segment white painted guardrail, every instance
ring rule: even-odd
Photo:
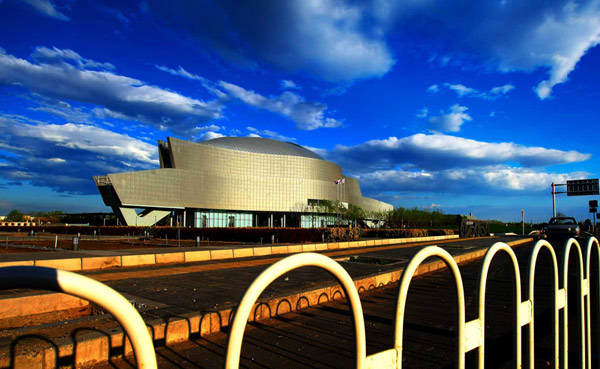
[[[225,360],[225,369],[238,368],[245,327],[260,294],[277,278],[297,268],[309,266],[321,268],[333,275],[340,284],[351,307],[355,335],[356,369],[402,368],[404,317],[408,292],[412,278],[421,263],[430,257],[439,257],[452,272],[456,288],[458,307],[457,336],[456,344],[458,349],[457,367],[465,368],[465,353],[477,349],[479,367],[483,369],[485,360],[485,298],[488,272],[493,259],[498,253],[506,253],[511,259],[514,275],[515,307],[514,346],[515,364],[518,369],[522,367],[522,346],[521,327],[529,326],[527,345],[529,356],[529,367],[534,369],[534,322],[534,277],[539,254],[544,248],[550,253],[552,261],[554,310],[553,317],[554,368],[568,368],[569,328],[568,311],[569,293],[576,294],[580,306],[578,327],[582,341],[575,343],[582,348],[580,360],[583,368],[591,368],[592,346],[591,341],[590,265],[592,261],[592,250],[596,248],[600,266],[600,245],[597,239],[591,237],[586,245],[585,256],[578,242],[570,238],[564,245],[561,271],[562,281],[559,285],[559,272],[556,254],[552,246],[545,240],[538,241],[531,251],[528,274],[528,300],[521,301],[521,276],[515,253],[508,245],[498,242],[491,246],[485,254],[479,274],[478,305],[478,318],[465,322],[465,301],[462,279],[456,260],[445,250],[436,246],[430,246],[422,249],[413,257],[404,270],[399,283],[393,347],[367,357],[364,319],[358,292],[350,275],[335,261],[321,254],[311,253],[295,254],[275,263],[261,273],[252,283],[243,296],[236,310],[230,330]],[[67,293],[90,301],[104,308],[119,321],[130,338],[139,368],[157,368],[154,348],[146,327],[138,313],[124,297],[105,285],[89,278],[72,273],[44,267],[0,267],[0,290],[16,288],[28,288],[43,289]],[[571,248],[576,250],[580,290],[568,291],[569,259]],[[600,286],[600,272],[596,277]],[[559,326],[561,312],[563,326]],[[559,347],[561,333],[563,345]],[[600,352],[600,346],[594,352]]]
[[[69,294],[89,301],[101,307],[114,316],[124,329],[131,342],[138,368],[149,369],[157,369],[157,363],[153,343],[145,323],[134,307],[119,293],[102,283],[81,275],[52,268],[30,266],[0,267],[0,290],[16,289],[18,288],[47,290]]]
[[[483,369],[485,360],[485,297],[488,272],[492,261],[498,253],[507,253],[511,260],[514,274],[515,308],[514,347],[515,363],[516,368],[522,368],[522,346],[521,327],[529,325],[529,335],[527,345],[529,356],[529,368],[534,368],[534,277],[538,255],[542,249],[547,249],[551,254],[553,266],[554,326],[554,368],[569,368],[568,355],[568,292],[568,267],[571,248],[575,248],[579,270],[579,291],[570,291],[579,297],[580,313],[579,329],[581,333],[581,359],[582,367],[591,368],[591,352],[590,269],[592,250],[595,246],[600,256],[600,245],[597,239],[591,237],[587,244],[584,260],[580,244],[574,239],[570,239],[565,243],[561,273],[562,277],[562,289],[559,285],[559,274],[556,255],[552,246],[545,240],[538,241],[532,249],[528,273],[528,300],[521,301],[521,277],[516,255],[509,245],[499,242],[494,244],[485,254],[479,274],[478,311],[478,318],[465,323],[465,303],[462,279],[457,263],[447,251],[437,246],[429,246],[419,251],[406,266],[400,279],[395,324],[394,346],[389,349],[367,356],[366,352],[365,331],[361,305],[351,279],[347,272],[336,263],[324,256],[310,253],[291,256],[272,265],[256,278],[243,297],[234,316],[229,336],[225,365],[226,369],[238,369],[242,340],[249,315],[261,292],[278,277],[294,269],[306,266],[315,266],[327,270],[341,283],[351,308],[355,329],[356,369],[402,368],[404,317],[409,286],[413,276],[421,263],[430,257],[439,257],[452,272],[456,288],[458,307],[457,338],[456,342],[458,350],[457,365],[460,369],[465,367],[465,353],[478,348],[478,366]],[[559,333],[563,336],[563,346],[559,349]],[[559,331],[559,315],[562,310],[562,326]],[[600,272],[597,277],[600,284]]]

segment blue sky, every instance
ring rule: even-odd
[[[155,142],[169,136],[198,141],[224,136],[260,136],[299,143],[341,165],[347,175],[359,178],[364,194],[402,207],[438,208],[447,213],[474,213],[477,217],[518,221],[524,208],[527,221],[544,221],[552,215],[550,183],[599,176],[598,147],[600,32],[600,1],[387,1],[184,1],[109,2],[30,0],[0,0],[0,214],[14,208],[22,210],[107,211],[92,180],[93,175],[159,167]],[[558,196],[558,210],[581,219],[587,216],[587,201],[594,198]]]

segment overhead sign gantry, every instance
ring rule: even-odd
[[[568,197],[569,196],[582,196],[599,195],[600,193],[599,179],[598,178],[594,179],[567,180],[567,184],[561,184],[551,183],[552,190],[553,206],[553,216],[556,217],[556,194],[566,193]],[[567,191],[557,192],[555,188],[559,186],[567,186]]]

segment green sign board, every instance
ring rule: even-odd
[[[567,180],[567,196],[577,196],[596,195],[600,194],[599,179],[585,179],[581,180]]]

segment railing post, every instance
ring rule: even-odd
[[[559,289],[558,270],[556,254],[551,244],[544,240],[539,240],[535,245],[531,253],[528,274],[528,298],[531,303],[531,309],[532,315],[535,313],[534,291],[535,273],[536,266],[539,253],[543,248],[547,249],[550,253],[553,265],[553,282],[554,310],[553,314],[554,356],[554,368],[559,369],[559,329],[558,325],[559,317],[559,311],[562,307],[561,298],[561,293]],[[533,369],[535,360],[534,338],[535,318],[532,316],[532,318],[529,329],[529,368]]]
[[[485,302],[487,279],[489,268],[493,259],[498,252],[502,251],[508,254],[511,259],[513,266],[515,285],[514,291],[515,309],[515,346],[514,344],[515,366],[520,369],[522,364],[521,351],[522,346],[521,331],[522,326],[531,323],[530,313],[528,313],[526,322],[522,316],[528,311],[531,304],[529,301],[521,302],[521,284],[520,271],[517,258],[511,247],[506,244],[501,242],[497,242],[489,248],[484,257],[479,275],[479,290],[478,294],[479,300],[478,320],[481,326],[481,334],[478,345],[479,348],[478,357],[479,368],[484,368],[485,362]]]
[[[398,298],[396,310],[394,346],[398,353],[397,365],[400,369],[402,364],[403,336],[404,315],[408,291],[411,280],[419,265],[426,259],[432,256],[437,256],[442,259],[452,272],[454,277],[457,290],[458,315],[457,334],[458,368],[464,368],[465,362],[465,315],[464,292],[462,281],[457,263],[451,255],[445,250],[436,246],[430,246],[421,250],[413,257],[405,268],[399,282]]]
[[[229,334],[225,362],[225,369],[239,368],[239,362],[244,331],[251,311],[262,291],[276,279],[294,269],[307,266],[314,266],[324,269],[333,275],[341,285],[348,300],[351,308],[355,331],[356,369],[363,369],[366,361],[366,349],[364,319],[359,296],[353,281],[349,274],[336,261],[323,255],[314,253],[303,253],[287,257],[275,263],[261,273],[248,288],[237,306]]]
[[[575,239],[571,238],[565,242],[563,257],[563,265],[562,269],[563,283],[563,288],[565,292],[565,304],[563,312],[563,341],[564,345],[563,350],[563,367],[568,369],[568,326],[568,297],[569,293],[568,288],[568,272],[569,256],[571,248],[574,244],[576,246],[579,268],[580,288],[579,292],[580,310],[581,353],[580,360],[582,369],[586,367],[585,343],[584,306],[584,272],[582,252],[579,244]]]
[[[591,304],[591,283],[592,279],[591,272],[591,268],[592,250],[595,244],[597,253],[599,270],[597,272],[597,286],[600,286],[600,245],[598,241],[595,237],[590,237],[587,244],[586,249],[585,268],[586,272],[585,277],[589,286],[586,298],[586,337],[587,359],[588,368],[592,368],[592,349],[591,326],[592,305]],[[597,322],[597,332],[600,332],[600,296],[599,298],[600,291],[595,291],[598,300]],[[600,353],[600,340],[598,340],[597,353]]]

